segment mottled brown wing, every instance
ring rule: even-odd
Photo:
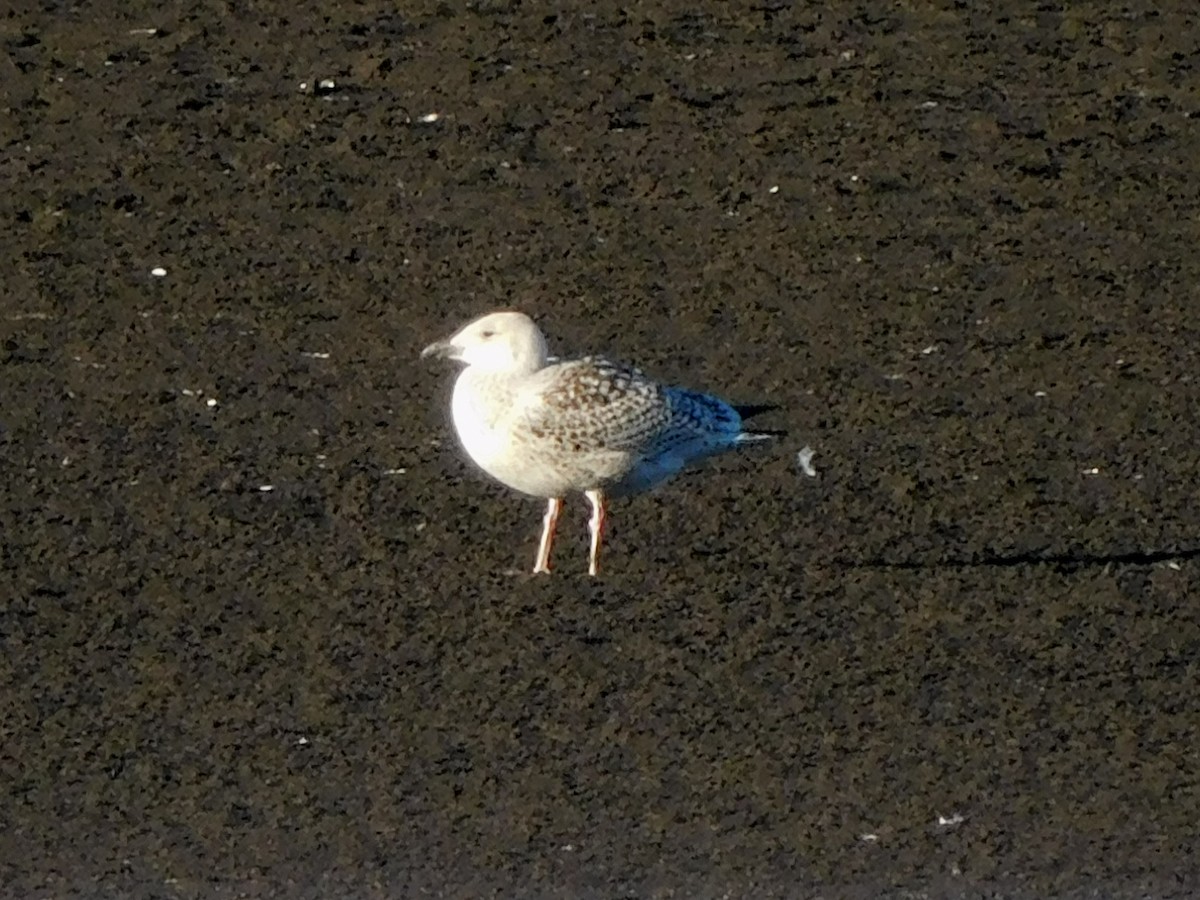
[[[522,416],[525,426],[534,437],[560,440],[565,448],[576,451],[590,450],[651,451],[665,432],[670,430],[673,414],[665,387],[651,380],[638,370],[600,357],[588,357],[549,366],[530,382],[530,393],[524,398]]]

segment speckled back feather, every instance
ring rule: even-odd
[[[539,401],[526,409],[525,425],[535,437],[552,439],[559,435],[572,450],[618,450],[649,457],[677,445],[694,445],[698,442],[728,445],[740,431],[740,419],[731,407],[713,397],[656,383],[637,369],[596,355],[545,367],[534,379]]]

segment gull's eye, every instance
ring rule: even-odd
[[[486,340],[491,338],[495,336],[495,331],[491,330],[486,330],[481,333],[481,338]]]

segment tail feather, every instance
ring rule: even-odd
[[[787,432],[782,430],[765,430],[753,432],[741,432],[735,439],[737,443],[747,443],[767,440],[771,440],[786,436]]]
[[[787,432],[783,430],[760,429],[753,431],[743,431],[736,439],[738,443],[767,440],[786,436]],[[746,405],[734,405],[733,408],[743,420],[753,417],[762,413],[771,411],[781,408],[776,404],[748,404]]]

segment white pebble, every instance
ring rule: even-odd
[[[419,117],[418,121],[422,123],[429,124],[439,121],[440,115],[436,112],[431,112]]]
[[[165,277],[167,273],[166,269],[160,266],[161,267],[156,267],[151,270],[150,274],[155,277]]]
[[[817,477],[818,473],[811,463],[814,456],[814,451],[810,446],[806,446],[797,453],[797,462],[802,472],[809,477]]]

